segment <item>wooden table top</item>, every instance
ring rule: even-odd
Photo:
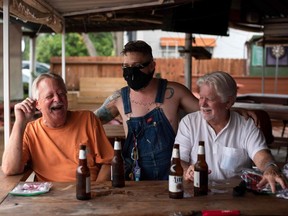
[[[111,182],[107,182],[99,184],[93,182],[91,186],[92,195],[92,199],[87,201],[80,201],[75,198],[75,183],[60,183],[54,182],[50,192],[41,195],[28,197],[8,195],[0,205],[0,215],[83,215],[122,215],[120,216],[159,215],[167,216],[174,215],[193,215],[193,211],[210,210],[240,210],[241,215],[287,215],[287,200],[278,198],[273,195],[256,195],[250,192],[241,197],[232,197],[232,188],[239,184],[240,180],[236,180],[223,182],[210,187],[213,190],[207,196],[197,197],[192,197],[192,184],[185,185],[185,198],[177,200],[168,198],[168,181],[139,181],[141,182],[126,181],[126,186],[123,188],[111,188]],[[180,212],[182,214],[175,214]]]
[[[9,191],[13,189],[19,182],[23,177],[24,175],[25,174],[21,175],[9,176],[5,176],[2,171],[1,166],[0,167],[0,204],[7,196]]]

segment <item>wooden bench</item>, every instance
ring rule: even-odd
[[[103,103],[107,97],[117,90],[122,88],[122,87],[127,85],[127,84],[123,77],[82,77],[80,78],[79,89],[79,95],[77,101],[79,103]]]

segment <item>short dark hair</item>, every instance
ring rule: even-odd
[[[124,48],[121,53],[123,55],[124,55],[128,52],[138,52],[148,56],[152,58],[150,59],[153,59],[152,50],[151,46],[149,45],[145,42],[141,40],[137,40],[135,41],[131,41],[127,43],[124,47]]]

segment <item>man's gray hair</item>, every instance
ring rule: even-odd
[[[57,81],[63,88],[67,92],[66,86],[64,82],[64,81],[60,75],[53,73],[45,73],[40,75],[33,81],[32,88],[32,98],[37,100],[39,99],[39,95],[38,86],[41,81],[45,79],[53,79]]]
[[[200,87],[204,84],[206,84],[214,88],[217,94],[221,99],[222,102],[227,102],[230,96],[232,98],[234,103],[236,101],[237,93],[237,85],[235,81],[232,76],[225,72],[220,71],[216,71],[216,72],[209,73],[199,78],[197,82],[198,87]]]

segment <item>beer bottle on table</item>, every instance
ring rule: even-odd
[[[79,156],[79,164],[76,171],[76,198],[80,200],[86,200],[91,199],[90,182],[90,171],[87,165],[86,148],[86,146],[84,145],[80,145]]]
[[[172,153],[172,157],[169,175],[169,198],[178,199],[182,199],[183,197],[184,192],[183,187],[183,169],[181,165],[180,160],[179,144],[174,144]]]
[[[125,185],[125,177],[124,162],[122,154],[122,151],[121,142],[116,140],[114,142],[114,156],[111,163],[111,176],[112,186],[115,187],[124,187]]]
[[[194,196],[198,196],[207,195],[208,193],[208,166],[205,159],[205,152],[204,141],[199,141],[198,153],[198,157],[197,161],[194,166]]]

